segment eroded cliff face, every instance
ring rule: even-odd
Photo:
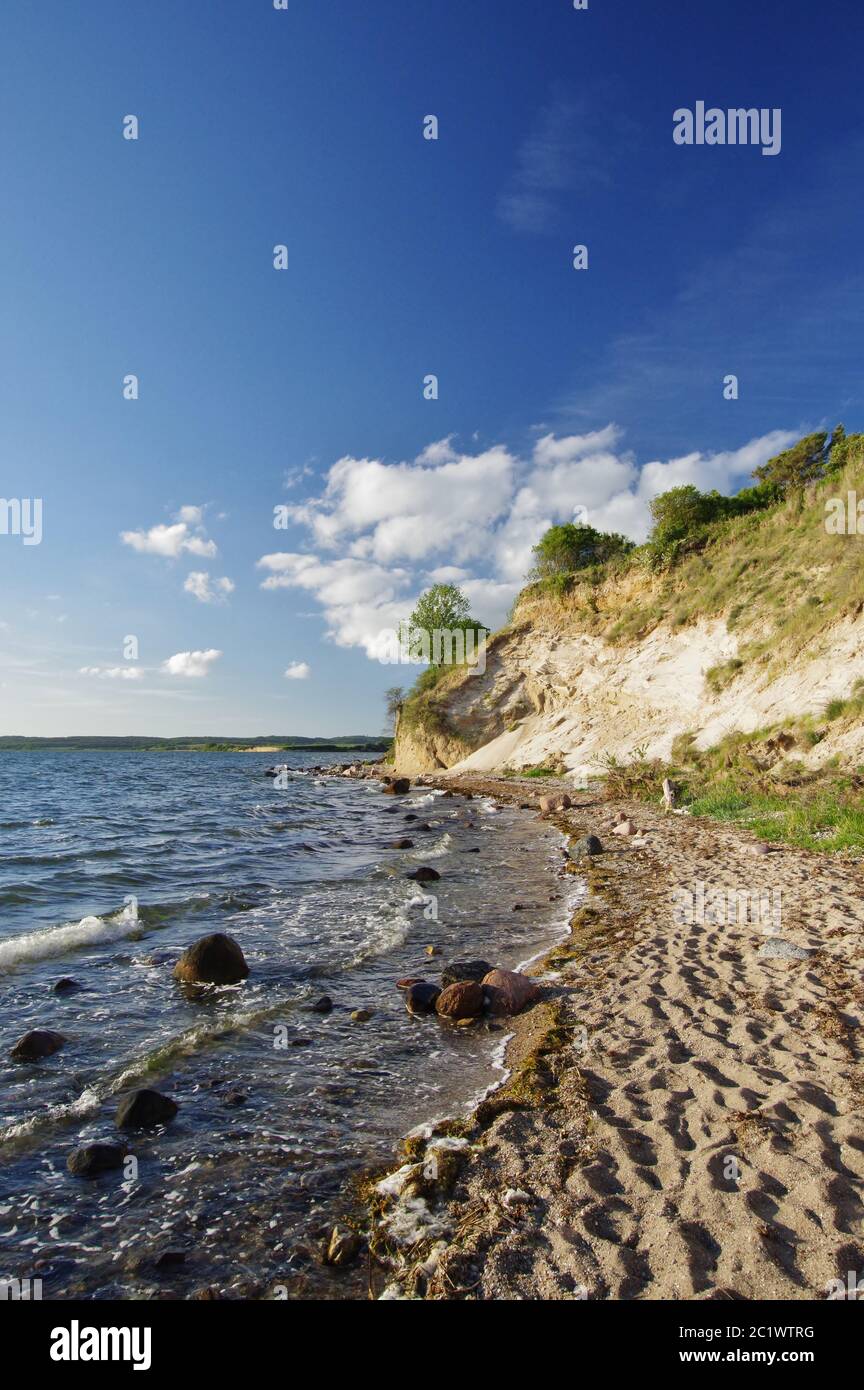
[[[434,716],[427,724],[417,718],[398,732],[396,766],[410,774],[452,768],[462,771],[502,771],[553,763],[574,774],[596,774],[610,756],[624,761],[638,750],[650,757],[667,758],[676,736],[693,733],[699,748],[711,747],[732,731],[750,732],[807,714],[819,715],[830,700],[847,698],[856,679],[864,679],[864,619],[860,614],[841,618],[795,650],[765,654],[748,661],[719,694],[705,678],[711,669],[737,658],[754,634],[729,632],[725,618],[702,620],[677,629],[664,623],[639,639],[615,643],[603,635],[581,630],[579,618],[565,608],[544,605],[533,616],[529,605],[518,612],[515,626],[491,640],[484,673],[450,678],[435,700]],[[796,751],[809,766],[819,766],[838,753],[845,767],[864,761],[864,727],[828,724],[819,743]]]

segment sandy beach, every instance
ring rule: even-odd
[[[507,1081],[464,1123],[443,1128],[457,1138],[408,1141],[407,1156],[431,1176],[399,1199],[373,1188],[371,1296],[443,1299],[825,1299],[864,1264],[864,1117],[859,1034],[864,994],[864,920],[858,863],[782,847],[761,852],[752,835],[724,825],[577,792],[572,808],[551,817],[574,843],[589,832],[599,836],[605,852],[566,867],[585,876],[590,894],[574,918],[570,940],[530,968],[543,982],[544,1000],[512,1022]],[[783,895],[780,922],[714,921],[699,905],[699,884],[708,898],[719,890]],[[436,784],[533,806],[550,788],[512,779],[443,776]],[[421,1189],[429,1224],[415,1241],[393,1238],[394,1213]],[[612,832],[621,816],[631,817],[638,834],[622,838]]]

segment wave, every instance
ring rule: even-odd
[[[119,912],[108,917],[88,916],[77,922],[26,933],[0,941],[0,969],[7,969],[24,963],[35,962],[61,956],[85,946],[99,945],[132,936],[142,929],[136,905],[128,904]]]
[[[441,858],[449,853],[453,843],[450,834],[445,832],[442,838],[430,845],[424,845],[416,848],[410,855],[410,859],[423,861]]]
[[[302,997],[297,996],[257,1007],[249,1007],[224,1014],[217,1022],[205,1021],[151,1046],[139,1054],[120,1063],[111,1074],[96,1082],[89,1083],[74,1101],[44,1107],[0,1129],[0,1145],[7,1146],[30,1139],[55,1126],[94,1117],[113,1097],[134,1086],[151,1081],[158,1075],[168,1072],[176,1061],[198,1054],[237,1032],[248,1032],[272,1019],[281,1020],[297,1008]]]

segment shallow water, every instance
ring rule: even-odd
[[[563,934],[569,910],[565,889],[547,870],[561,858],[559,834],[512,808],[419,790],[398,800],[381,795],[379,784],[318,777],[306,771],[322,754],[291,754],[289,786],[282,790],[263,774],[273,755],[45,751],[0,754],[0,1275],[43,1279],[43,1298],[186,1296],[205,1287],[259,1297],[278,1284],[300,1294],[309,1286],[309,1256],[340,1209],[348,1181],[361,1167],[390,1159],[399,1136],[421,1122],[458,1111],[495,1080],[501,1029],[458,1030],[408,1016],[393,983],[407,973],[435,978],[446,959],[481,957],[512,968]],[[112,1173],[88,1182],[68,1174],[65,1159],[79,1143],[118,1138],[112,1121],[119,1093],[137,1084],[156,1087],[181,1104],[170,1127],[129,1143],[139,1163],[135,1179]],[[225,931],[241,944],[252,973],[243,985],[192,998],[171,976],[179,952],[200,935]],[[69,1039],[61,1052],[37,1064],[12,1063],[8,1051],[18,1036],[32,1027],[55,1028]],[[430,863],[443,875],[428,894],[404,876],[419,863]],[[184,1262],[156,1271],[152,1260],[163,1251],[183,1252]],[[326,992],[337,1006],[328,1016],[311,1013],[310,1004]],[[53,985],[64,976],[76,980],[76,992],[56,996]],[[368,1024],[350,1020],[358,1007],[376,1011]],[[416,841],[413,851],[391,848],[403,834]]]

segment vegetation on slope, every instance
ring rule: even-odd
[[[677,804],[693,814],[744,825],[761,839],[824,852],[864,853],[864,764],[852,770],[841,770],[837,756],[817,771],[804,766],[800,754],[824,739],[830,725],[859,719],[864,708],[864,682],[857,682],[848,701],[831,701],[820,715],[801,716],[749,734],[733,733],[709,750],[696,750],[691,734],[676,740],[669,763],[648,758],[639,752],[626,764],[607,757],[603,770],[606,797],[657,801],[664,778],[670,779],[676,791]]]
[[[855,535],[833,534],[826,524],[826,501],[864,493],[864,434],[848,435],[840,425],[832,433],[810,434],[757,469],[753,485],[730,497],[688,486],[674,488],[651,501],[652,531],[646,543],[636,546],[620,535],[599,532],[584,523],[552,526],[534,548],[535,566],[512,614],[512,626],[535,624],[546,615],[617,644],[642,638],[662,623],[679,630],[702,619],[724,618],[729,632],[739,632],[739,652],[706,672],[709,686],[717,695],[728,689],[745,669],[784,666],[795,652],[842,617],[858,613],[864,605],[864,547]],[[402,704],[400,729],[459,737],[447,722],[447,694],[464,678],[464,668],[428,666]],[[486,651],[491,652],[504,633],[491,640]]]
[[[758,470],[759,481],[730,499],[689,486],[672,489],[652,501],[653,530],[646,544],[626,550],[617,546],[608,560],[549,571],[523,591],[513,617],[530,621],[546,605],[571,614],[583,628],[618,642],[642,637],[663,621],[678,629],[701,618],[725,616],[729,630],[754,629],[734,661],[708,674],[714,689],[723,690],[749,662],[769,662],[780,645],[802,644],[843,614],[857,611],[864,596],[864,549],[851,537],[826,531],[826,500],[859,490],[864,498],[864,435],[847,436],[840,425],[829,438],[825,433],[808,436]],[[537,548],[538,557],[546,552],[545,536]]]

